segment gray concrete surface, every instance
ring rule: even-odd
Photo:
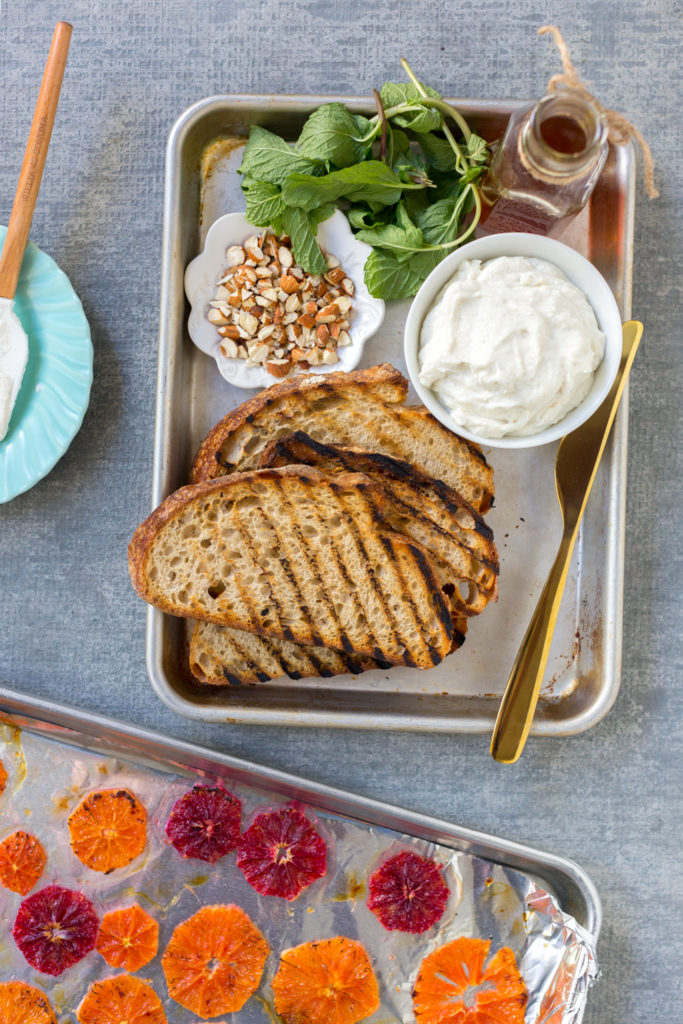
[[[586,1024],[668,1024],[681,1018],[681,836],[680,399],[681,148],[679,66],[680,2],[673,0],[480,1],[462,0],[340,0],[334,6],[310,0],[284,3],[206,0],[69,0],[1,0],[0,5],[0,223],[7,221],[52,23],[61,17],[73,21],[74,33],[62,100],[31,235],[68,273],[90,319],[95,347],[95,382],[83,428],[55,470],[31,491],[0,508],[0,682],[117,715],[158,729],[571,856],[589,870],[604,900],[605,922],[599,948],[603,977],[590,996]],[[483,739],[202,726],[173,716],[153,696],[144,669],[144,613],[128,582],[124,546],[149,506],[154,416],[164,151],[168,130],[181,111],[197,99],[220,92],[362,92],[398,75],[401,56],[444,94],[520,98],[538,95],[559,64],[551,44],[534,33],[546,21],[560,24],[579,68],[605,103],[629,115],[651,142],[662,196],[652,203],[638,190],[633,310],[646,324],[646,336],[633,373],[631,393],[623,682],[617,704],[601,725],[576,738],[531,741],[520,764],[506,769],[491,762]]]

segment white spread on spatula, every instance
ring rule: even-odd
[[[26,335],[12,307],[12,300],[0,297],[0,441],[5,437],[14,405],[20,388],[27,362],[28,346]]]

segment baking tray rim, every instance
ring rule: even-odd
[[[572,859],[525,844],[451,822],[300,776],[151,730],[125,721],[65,704],[27,695],[0,685],[0,723],[55,740],[90,749],[87,743],[88,738],[112,755],[118,743],[118,756],[155,764],[158,770],[176,772],[183,769],[219,774],[215,768],[224,769],[238,777],[243,784],[296,793],[312,806],[333,813],[341,813],[367,824],[407,833],[411,827],[415,836],[528,873],[544,881],[543,869],[560,874],[574,885],[584,901],[585,919],[577,921],[597,944],[602,924],[602,904],[597,889],[587,872]],[[69,739],[64,736],[64,731],[73,734]]]
[[[194,125],[206,115],[229,107],[284,109],[292,112],[305,111],[322,103],[341,102],[356,110],[368,107],[368,97],[338,94],[294,94],[224,93],[202,98],[183,111],[171,128],[166,147],[159,332],[159,347],[153,465],[152,509],[167,496],[166,409],[166,384],[172,353],[169,328],[176,228],[179,211],[179,170],[183,141]],[[608,679],[608,685],[597,688],[595,699],[579,712],[560,720],[535,716],[531,728],[531,736],[563,736],[580,734],[600,723],[614,705],[620,690],[623,625],[623,573],[616,570],[624,564],[628,422],[628,384],[618,410],[611,440],[614,456],[609,488],[613,541],[608,569],[609,586],[605,610],[602,675]],[[169,685],[162,662],[163,614],[151,606],[147,608],[146,635],[146,666],[152,688],[163,703],[177,714],[194,720],[247,724],[376,729],[378,716],[370,712],[355,712],[344,721],[345,711],[325,710],[202,705],[183,697]],[[492,730],[499,702],[491,698],[491,711],[468,715],[420,715],[401,713],[389,714],[385,727],[403,731],[482,734]],[[626,154],[628,183],[624,193],[623,250],[626,254],[622,314],[625,320],[631,316],[632,262],[635,202],[635,153],[631,142],[620,149]],[[508,115],[530,101],[457,98],[448,101],[471,114],[495,111]],[[463,696],[463,701],[484,699]]]

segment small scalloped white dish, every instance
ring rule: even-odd
[[[220,348],[221,338],[214,325],[207,320],[207,313],[216,291],[217,283],[227,267],[226,251],[229,246],[242,244],[249,236],[262,234],[265,229],[250,225],[243,213],[232,213],[220,217],[209,229],[202,253],[190,262],[185,273],[185,290],[191,309],[188,319],[188,328],[191,339],[199,349],[215,359],[220,372],[226,381],[239,388],[264,388],[276,382],[276,378],[262,366],[247,366],[245,360],[225,357]],[[364,264],[371,250],[368,245],[356,239],[344,214],[338,210],[328,219],[319,225],[317,239],[323,251],[333,254],[337,258],[354,285],[349,332],[351,344],[339,349],[337,364],[312,367],[307,372],[347,371],[356,367],[361,359],[365,343],[379,328],[384,318],[385,302],[370,295],[363,278]]]

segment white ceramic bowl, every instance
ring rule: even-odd
[[[251,226],[243,213],[231,213],[219,218],[208,231],[203,251],[188,266],[185,273],[185,291],[191,306],[188,322],[189,335],[198,348],[215,359],[221,375],[230,383],[240,388],[264,388],[277,381],[263,366],[246,366],[245,360],[226,358],[220,350],[220,338],[215,326],[207,320],[208,305],[214,298],[218,281],[226,267],[226,248],[241,243],[252,234],[263,234],[264,228]],[[317,239],[323,250],[336,256],[354,285],[349,333],[352,343],[338,350],[339,361],[332,365],[312,366],[308,372],[348,371],[356,367],[361,358],[365,342],[379,329],[384,317],[385,307],[384,302],[371,296],[364,282],[363,271],[371,247],[355,238],[344,213],[337,211],[319,226]]]
[[[405,324],[404,345],[408,374],[423,403],[442,424],[465,437],[487,447],[510,448],[528,448],[555,441],[575,429],[588,419],[607,396],[619,367],[622,349],[622,321],[613,293],[604,278],[591,263],[572,248],[554,239],[527,233],[504,233],[480,238],[464,245],[445,258],[427,278],[413,300]],[[452,414],[432,389],[421,384],[418,376],[420,337],[423,321],[443,288],[450,280],[461,261],[472,259],[486,261],[500,256],[519,256],[542,259],[557,266],[586,296],[595,313],[598,324],[606,338],[604,358],[596,371],[592,387],[585,399],[563,419],[543,430],[528,436],[508,436],[493,438],[477,434],[456,423]]]

